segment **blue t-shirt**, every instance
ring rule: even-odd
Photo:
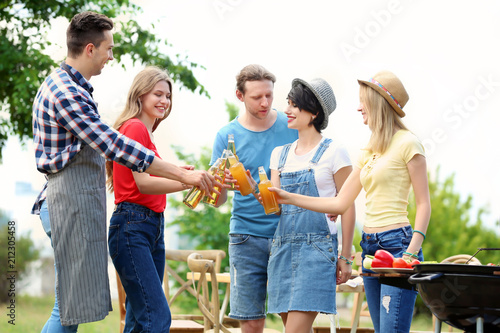
[[[210,164],[212,165],[222,154],[223,150],[227,148],[228,140],[228,134],[233,134],[236,151],[240,162],[244,165],[245,169],[250,170],[253,178],[259,183],[258,167],[263,165],[270,180],[270,175],[269,166],[271,153],[275,147],[284,145],[298,139],[298,132],[287,127],[287,116],[282,112],[278,112],[277,120],[269,129],[259,132],[252,131],[245,128],[237,121],[238,117],[219,130],[214,141],[212,156]],[[233,202],[232,214],[230,222],[230,234],[249,234],[254,236],[272,238],[279,220],[279,216],[273,214],[269,215],[265,214],[263,206],[258,202],[252,194],[246,196],[242,196],[239,191],[235,191]]]

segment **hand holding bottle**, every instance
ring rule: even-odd
[[[263,166],[260,166],[258,170],[259,170],[259,174],[260,182],[258,186],[261,200],[261,204],[263,205],[266,215],[277,213],[281,210],[277,202],[275,193],[269,191],[269,189],[272,185],[271,181],[267,177],[267,175]]]
[[[214,185],[221,185],[212,174],[211,176],[207,171],[199,170],[186,170],[186,172],[182,182],[189,185],[197,186],[202,190],[208,192],[213,191]]]
[[[189,171],[190,175],[194,176],[203,175],[201,183],[192,183],[185,181],[186,184],[194,185],[185,197],[183,201],[189,208],[194,209],[205,195],[205,193],[211,193],[215,196],[217,196],[221,193],[219,191],[222,186],[221,182],[222,180],[220,176],[216,175],[213,169],[209,172],[205,171]]]
[[[231,151],[227,151],[227,157],[229,161],[230,165],[229,170],[233,177],[237,180],[237,184],[239,188],[241,195],[245,196],[253,192],[255,188],[255,184],[252,184],[252,180],[253,180],[251,176],[249,176],[249,171],[245,169],[243,163],[239,162]]]
[[[276,199],[279,205],[280,204],[293,204],[292,201],[292,194],[286,191],[276,187],[270,187],[267,189],[271,192],[274,192],[276,195]]]
[[[225,175],[223,187],[229,190],[237,190],[237,181],[232,175],[229,170],[229,168],[228,166],[225,170]]]
[[[226,163],[226,159],[218,158],[214,164],[209,168],[209,173],[220,178],[222,184],[224,183],[225,167]],[[216,207],[217,205],[220,194],[222,187],[217,185],[213,188],[218,192],[205,193],[205,197],[203,198],[203,202],[212,206]]]

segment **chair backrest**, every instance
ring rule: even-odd
[[[182,277],[168,264],[173,262],[171,261],[183,262],[187,263],[188,256],[194,253],[198,253],[205,259],[212,260],[214,263],[214,270],[216,273],[220,273],[221,263],[227,254],[222,250],[174,250],[166,249],[166,258],[164,278],[164,291],[169,304],[169,307],[185,290],[195,297],[196,297],[196,292],[192,287],[192,281]],[[170,289],[169,282],[171,277],[177,281],[180,285],[179,289],[172,295],[170,293]]]
[[[454,255],[447,258],[440,262],[443,263],[452,263],[459,264],[463,263],[464,265],[467,261],[469,265],[481,265],[481,262],[477,258],[467,254],[457,254],[459,255]]]
[[[213,333],[217,333],[221,330],[228,333],[230,332],[220,321],[220,307],[218,285],[215,269],[214,260],[205,259],[200,253],[193,253],[188,256],[188,267],[192,272],[201,274],[197,282],[193,280],[196,286],[196,296],[199,308],[205,318],[205,330],[213,329]],[[207,276],[210,276],[210,289],[209,286],[209,282]]]

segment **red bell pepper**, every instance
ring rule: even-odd
[[[389,252],[385,250],[377,250],[375,253],[373,261],[371,266],[375,268],[380,267],[392,267],[394,256]]]

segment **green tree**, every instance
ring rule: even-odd
[[[149,30],[155,26],[142,27],[135,19],[142,13],[141,7],[128,0],[49,0],[45,1],[33,0],[5,0],[0,3],[0,159],[2,150],[9,135],[17,135],[22,141],[32,137],[31,107],[38,88],[43,80],[58,64],[45,53],[51,41],[47,40],[47,33],[54,19],[61,17],[71,19],[76,13],[88,10],[99,12],[113,19],[115,26],[114,42],[116,46],[114,50],[115,60],[125,68],[125,59],[130,59],[133,64],[142,64],[155,65],[168,69],[173,79],[189,90],[209,97],[207,91],[196,79],[192,70],[201,66],[187,60],[185,56],[177,55],[173,58],[166,54],[172,47],[166,40],[156,36]]]
[[[26,275],[29,264],[39,258],[39,251],[34,245],[29,234],[20,236],[17,232],[17,225],[15,221],[11,220],[0,210],[0,258],[1,262],[0,267],[0,304],[3,304],[13,299],[14,301],[19,294],[19,281]]]
[[[425,260],[437,261],[439,262],[450,256],[458,254],[475,254],[478,248],[499,247],[500,237],[498,233],[484,225],[483,215],[487,213],[486,208],[479,208],[474,220],[471,218],[472,196],[468,195],[464,198],[454,189],[454,174],[450,175],[441,181],[439,177],[440,173],[439,166],[436,170],[434,179],[429,178],[429,187],[432,211],[426,239],[422,246]],[[500,251],[481,251],[475,256],[484,264],[489,262],[500,264]],[[416,209],[413,192],[411,195],[408,209],[410,222],[414,223]],[[430,313],[419,297],[416,304],[416,313]],[[496,221],[497,231],[500,221]]]
[[[218,208],[200,203],[193,211],[174,196],[168,197],[169,207],[178,210],[175,219],[167,224],[171,226],[178,226],[179,230],[178,236],[186,243],[185,249],[195,249],[199,250],[212,249],[221,249],[228,253],[228,243],[229,221],[231,216],[232,200],[232,192],[228,192],[228,199],[225,204]],[[200,155],[197,157],[193,154],[184,154],[181,147],[177,146],[172,146],[179,160],[183,162],[187,165],[194,165],[196,169],[203,170],[207,170],[211,159],[212,149],[207,147],[202,147]],[[194,303],[192,297],[184,297],[187,295],[180,295],[178,303],[181,308],[188,309],[192,309]],[[229,116],[229,120],[234,119],[238,113],[238,107],[226,101],[226,110]],[[227,255],[221,264],[221,271],[228,271],[229,263],[229,259]],[[178,265],[174,269],[184,275],[188,270],[187,265]]]
[[[478,248],[499,247],[500,237],[495,231],[485,226],[483,216],[488,213],[486,208],[479,208],[474,220],[471,216],[473,197],[469,194],[464,198],[454,189],[454,175],[447,176],[442,182],[439,178],[439,168],[437,168],[434,179],[429,179],[429,187],[432,211],[426,239],[423,245],[423,251],[425,259],[439,261],[456,254],[475,254]],[[483,263],[500,263],[500,251],[480,251],[476,257]],[[410,221],[414,221],[416,210],[413,192],[412,192],[408,209]],[[496,221],[497,228],[500,222]]]
[[[228,243],[229,221],[231,216],[232,200],[232,192],[228,191],[228,200],[223,206],[216,208],[206,205],[200,203],[194,211],[190,209],[180,201],[173,197],[168,198],[170,207],[177,209],[178,213],[176,217],[170,224],[179,226],[179,236],[186,239],[192,248],[201,250],[206,249],[221,249],[227,252],[228,248]],[[196,157],[192,154],[187,155],[182,152],[182,148],[178,146],[173,146],[178,159],[188,165],[194,165],[196,169],[208,169],[213,149],[202,146],[200,156]],[[229,121],[233,120],[238,114],[238,106],[226,101],[226,111],[229,117]],[[220,267],[223,272],[228,266],[228,257],[226,256]]]

